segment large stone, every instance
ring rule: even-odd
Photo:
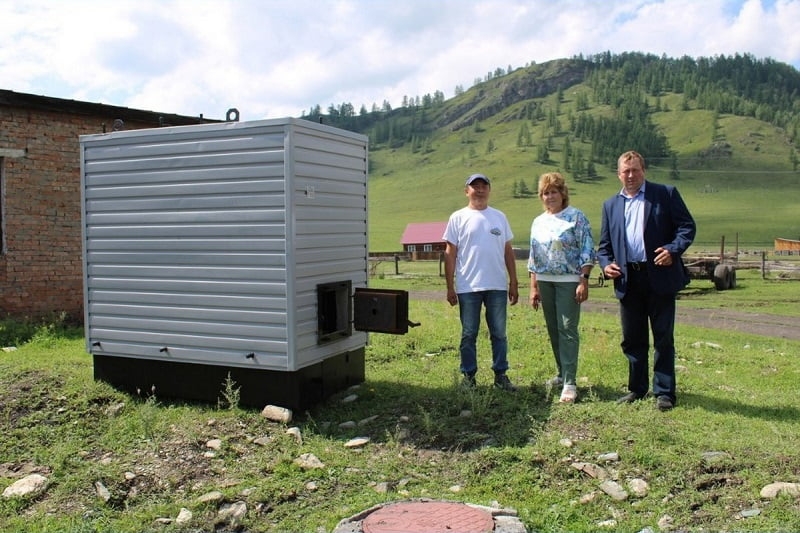
[[[5,489],[2,494],[3,498],[26,497],[34,497],[41,493],[46,489],[48,481],[47,478],[39,474],[30,474],[12,484]]]
[[[800,496],[800,483],[784,482],[774,482],[763,487],[760,492],[761,497],[769,499],[773,499],[782,493],[795,497]]]
[[[292,420],[292,412],[290,409],[273,405],[268,405],[263,408],[261,415],[270,420],[278,422],[287,423]]]

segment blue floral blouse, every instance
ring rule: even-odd
[[[595,249],[589,221],[578,208],[568,206],[557,214],[544,213],[536,217],[531,224],[530,251],[528,263],[528,270],[538,275],[555,276],[579,276],[584,265],[593,265],[595,261]]]

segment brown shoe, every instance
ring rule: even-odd
[[[630,392],[616,400],[616,403],[632,403],[641,399],[644,398],[644,395],[632,392]]]
[[[494,386],[500,389],[511,392],[517,392],[517,387],[513,385],[508,377],[504,374],[496,374],[494,382]]]
[[[656,398],[656,406],[659,411],[667,411],[673,409],[674,403],[669,397],[661,395]]]

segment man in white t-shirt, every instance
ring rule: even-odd
[[[489,329],[492,351],[492,369],[495,375],[494,384],[499,388],[510,391],[517,390],[505,373],[508,368],[506,326],[507,302],[514,306],[518,300],[518,284],[515,259],[511,244],[513,237],[507,218],[502,212],[489,206],[488,201],[491,189],[490,181],[485,175],[477,173],[468,177],[465,184],[465,192],[469,205],[456,211],[450,217],[442,239],[446,241],[445,258],[445,271],[447,287],[447,301],[452,305],[458,304],[462,329],[460,348],[460,370],[464,376],[464,385],[472,386],[476,385],[477,359],[476,343],[480,324],[481,307],[485,307],[486,321]]]

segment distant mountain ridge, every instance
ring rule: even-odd
[[[698,219],[698,241],[712,247],[721,235],[735,236],[746,246],[769,246],[775,237],[800,238],[800,173],[800,72],[789,65],[747,54],[709,58],[672,58],[632,52],[560,59],[513,69],[498,69],[447,100],[442,92],[405,98],[403,106],[392,109],[388,103],[357,111],[350,103],[330,106],[324,115],[318,105],[302,117],[368,135],[370,146],[370,249],[395,250],[407,222],[441,221],[462,203],[459,186],[470,172],[481,171],[493,176],[492,203],[508,213],[519,244],[523,245],[532,213],[538,209],[535,196],[537,176],[546,171],[560,170],[568,179],[573,199],[587,214],[598,232],[599,204],[619,186],[613,170],[619,153],[632,148],[646,155],[649,179],[678,184]],[[760,198],[766,190],[781,192],[776,196]],[[534,191],[533,199],[519,190]]]

